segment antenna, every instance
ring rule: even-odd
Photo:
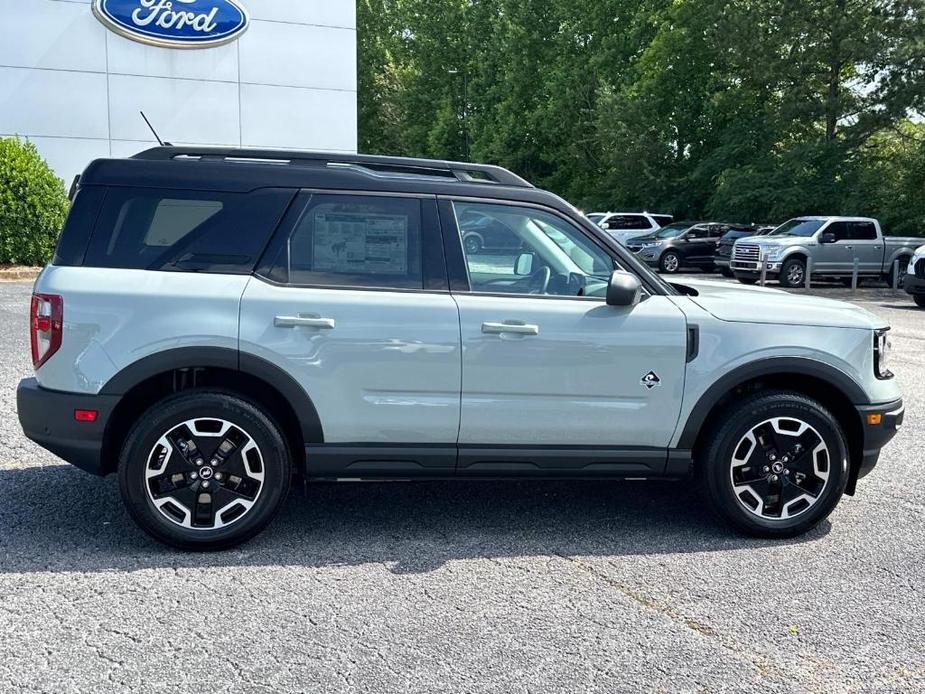
[[[160,146],[171,146],[171,143],[162,141],[155,129],[149,120],[146,116],[143,111],[140,111],[140,114],[156,139]]]

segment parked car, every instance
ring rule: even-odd
[[[470,211],[458,221],[463,237],[463,243],[467,253],[474,255],[486,251],[497,251],[516,252],[521,248],[521,241],[513,231],[503,224],[492,218],[474,211]]]
[[[804,286],[808,259],[811,260],[812,276],[839,278],[852,277],[855,259],[859,260],[859,276],[885,279],[892,284],[895,260],[899,261],[900,278],[905,275],[908,264],[920,239],[905,237],[887,237],[883,235],[878,221],[869,217],[803,217],[790,220],[764,237],[741,239],[735,242],[731,267],[736,277],[741,283],[754,284],[761,275],[761,257],[765,255],[767,262],[766,275],[768,279],[778,278],[783,287]]]
[[[620,243],[624,243],[630,238],[654,231],[671,223],[673,219],[671,215],[651,214],[646,212],[640,213],[593,213],[587,216]]]
[[[670,285],[567,203],[501,168],[471,164],[343,154],[161,146],[127,159],[96,160],[84,171],[52,262],[36,280],[29,314],[34,377],[22,380],[16,393],[19,418],[27,437],[84,470],[100,475],[116,474],[127,511],[153,538],[182,548],[213,549],[235,545],[264,529],[286,499],[291,481],[512,478],[703,478],[708,503],[740,530],[764,537],[791,537],[818,524],[873,466],[905,416],[899,389],[888,369],[887,323],[852,305],[762,289],[734,288],[709,281]],[[523,247],[511,264],[476,262],[465,248],[461,220],[480,215],[511,230]]]
[[[925,308],[925,245],[918,247],[909,263],[909,270],[904,279],[904,287],[907,293],[911,295],[916,304],[920,307]]]
[[[750,237],[766,235],[776,227],[750,227],[731,225],[717,243],[713,263],[715,268],[725,277],[734,277],[730,266],[733,247],[736,240]]]
[[[709,271],[713,269],[716,245],[723,233],[730,227],[726,224],[707,222],[676,222],[665,227],[650,235],[634,238],[627,242],[627,248],[636,253],[644,262],[664,273],[673,274],[685,268],[696,268]]]

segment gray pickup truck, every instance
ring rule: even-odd
[[[803,217],[789,220],[766,236],[742,238],[735,243],[730,267],[739,282],[753,285],[760,278],[762,257],[766,262],[766,278],[771,279],[777,278],[783,287],[798,287],[805,283],[808,263],[813,276],[851,278],[857,258],[859,276],[882,278],[893,284],[894,262],[898,260],[900,279],[904,276],[915,250],[921,243],[921,239],[883,236],[879,222],[872,218],[827,216],[829,217]]]

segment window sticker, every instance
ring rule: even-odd
[[[320,210],[314,214],[313,255],[313,270],[320,271],[346,273],[395,275],[408,274],[408,217],[404,215],[394,215],[341,212],[328,212]]]

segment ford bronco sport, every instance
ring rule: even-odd
[[[465,163],[298,152],[160,147],[126,159],[93,161],[81,177],[54,258],[35,281],[30,327],[35,376],[19,383],[19,418],[27,436],[72,464],[97,475],[117,474],[126,509],[145,531],[163,542],[190,549],[229,547],[264,529],[284,502],[291,481],[510,478],[698,478],[716,510],[742,531],[766,537],[794,536],[818,524],[870,469],[904,417],[900,391],[888,368],[888,325],[852,304],[708,282],[669,285],[570,205],[501,168]],[[466,254],[458,219],[478,217],[504,226],[520,239],[509,255]]]

